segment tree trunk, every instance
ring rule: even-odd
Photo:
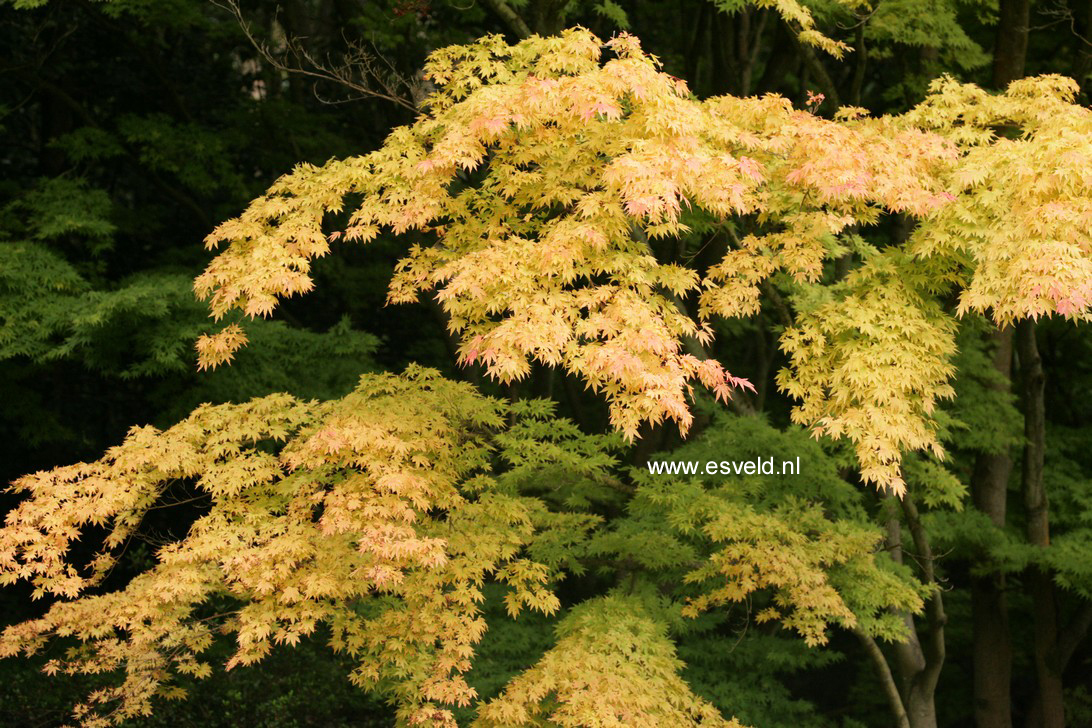
[[[911,728],[908,715],[900,691],[887,660],[875,639],[858,628],[854,630],[875,667],[894,719],[895,728]]]
[[[1075,0],[1073,4],[1081,8],[1082,12],[1076,13],[1078,25],[1076,30],[1077,40],[1075,44],[1075,54],[1072,77],[1078,81],[1084,94],[1092,95],[1092,52],[1092,0]]]
[[[1043,479],[1045,440],[1044,374],[1036,340],[1035,322],[1027,320],[1019,324],[1017,333],[1020,361],[1024,382],[1025,445],[1022,476],[1023,493],[1027,515],[1027,537],[1030,545],[1043,549],[1050,546],[1049,519],[1049,505]],[[1029,728],[1063,728],[1065,724],[1061,672],[1057,657],[1058,622],[1055,589],[1050,573],[1034,563],[1028,570],[1027,581],[1033,602],[1034,663],[1037,681],[1037,691],[1028,719]]]
[[[704,52],[705,38],[710,14],[714,12],[709,4],[702,2],[695,10],[694,21],[689,33],[688,50],[685,60],[685,67],[686,79],[690,87],[696,94],[699,90],[701,66],[700,62]]]
[[[710,89],[713,95],[721,95],[729,93],[738,93],[738,86],[737,82],[738,72],[734,62],[736,54],[736,30],[733,18],[724,13],[713,11],[711,25],[711,44],[712,70],[710,82]]]
[[[1012,650],[1006,594],[1006,581],[1004,573],[994,573],[971,578],[974,706],[975,723],[980,728],[1012,728],[1010,691],[1012,662]],[[974,505],[987,516],[995,527],[1003,529],[1006,519],[1007,487],[1012,467],[1011,455],[1007,451],[1000,453],[980,453],[976,459],[970,483]],[[1010,387],[1013,338],[1013,328],[993,329],[992,338],[995,344],[993,367],[1005,378],[998,388],[1007,392]]]
[[[915,681],[911,688],[906,700],[908,717],[911,728],[937,728],[938,723],[935,709],[934,690],[926,686],[919,681]]]
[[[766,61],[762,74],[754,90],[757,94],[783,91],[782,85],[786,77],[799,63],[797,49],[790,36],[791,31],[786,28],[779,15],[774,20],[774,30],[772,39],[770,43],[770,54]]]
[[[559,34],[564,28],[564,21],[563,12],[568,0],[533,0],[526,7],[525,12],[529,15],[528,24],[533,32],[542,36],[550,36]]]
[[[1002,573],[973,578],[971,585],[973,650],[973,679],[975,724],[980,728],[1012,728],[1010,691],[1012,656],[1005,579]]]
[[[895,670],[903,713],[893,707],[893,717],[900,723],[905,719],[911,728],[937,728],[938,724],[935,706],[935,693],[945,658],[945,644],[944,629],[946,618],[941,591],[937,588],[926,604],[926,627],[923,640],[919,636],[912,615],[904,614],[909,636],[907,641],[893,645]],[[887,521],[887,549],[893,559],[902,563],[902,528],[897,514],[892,506],[899,503],[912,540],[915,560],[920,567],[922,580],[936,587],[934,560],[930,544],[911,494],[907,493],[900,502],[892,496],[888,503],[889,511]]]
[[[1004,89],[1013,81],[1023,77],[1025,69],[1030,19],[1030,0],[1000,0],[997,32],[995,42],[993,70],[993,86],[999,89]]]

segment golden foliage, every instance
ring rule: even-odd
[[[38,593],[62,596],[42,617],[6,628],[0,640],[0,654],[34,653],[54,637],[76,637],[85,647],[48,662],[48,670],[75,673],[126,671],[122,685],[94,692],[77,713],[87,726],[106,725],[149,711],[153,696],[172,694],[171,673],[208,676],[211,667],[199,659],[217,630],[235,635],[236,649],[227,667],[256,663],[276,644],[293,644],[326,622],[335,647],[358,660],[352,678],[359,683],[394,682],[403,719],[412,724],[454,725],[448,706],[469,704],[476,694],[461,677],[486,626],[480,614],[481,586],[487,577],[509,584],[508,608],[556,611],[559,602],[546,587],[550,569],[521,555],[534,536],[533,518],[542,505],[501,486],[491,474],[492,436],[504,426],[503,405],[426,370],[411,368],[404,376],[368,375],[354,392],[340,400],[316,404],[277,394],[240,405],[204,406],[167,431],[139,427],[99,461],[26,476],[15,487],[30,496],[9,514],[0,536],[0,583],[29,578]],[[178,481],[186,481],[208,504],[183,538],[158,550],[156,565],[116,592],[94,593],[148,509],[170,505],[169,489]],[[92,525],[109,528],[105,551],[84,571],[72,565],[67,553],[82,531]],[[511,444],[527,456],[536,427],[522,426]],[[222,614],[208,614],[208,603],[233,605]],[[551,446],[564,450],[565,438]]]
[[[475,728],[515,728],[525,726],[556,726],[560,728],[599,726],[606,728],[659,728],[663,726],[715,726],[719,728],[743,728],[736,720],[725,720],[712,705],[692,693],[678,673],[683,666],[666,634],[666,627],[644,613],[639,600],[613,596],[587,602],[572,611],[558,627],[559,641],[535,666],[513,679],[499,697],[482,706]]]
[[[759,309],[761,284],[780,270],[802,283],[819,281],[825,262],[845,249],[838,237],[896,212],[920,222],[905,250],[915,258],[936,257],[963,288],[957,312],[991,310],[997,322],[1052,313],[1086,318],[1092,298],[1092,176],[1087,142],[1091,112],[1072,104],[1073,82],[1050,76],[1019,81],[1000,97],[942,78],[922,105],[900,117],[871,118],[853,109],[830,121],[793,108],[781,97],[693,99],[682,82],[659,71],[658,62],[625,33],[605,43],[583,29],[548,38],[534,37],[510,47],[497,37],[434,52],[426,70],[439,87],[414,125],[394,130],[382,148],[365,156],[299,168],[207,238],[210,246],[229,243],[195,284],[218,318],[234,307],[250,315],[269,315],[279,298],[310,290],[310,262],[338,238],[367,242],[384,231],[424,233],[398,266],[388,292],[391,303],[433,294],[447,312],[463,363],[482,362],[490,375],[505,382],[527,376],[531,361],[566,368],[608,399],[612,424],[632,439],[641,422],[674,421],[685,432],[692,420],[688,402],[692,382],[701,383],[723,400],[750,383],[730,375],[719,362],[687,354],[683,341],[710,342],[712,318],[752,315]],[[893,419],[853,422],[814,404],[856,396],[808,391],[809,383],[883,379],[880,373],[797,375],[792,393],[807,400],[796,418],[854,438],[867,479],[899,489],[897,469],[902,448],[934,447],[927,421],[933,399],[945,395],[945,347],[930,346],[930,364],[908,371],[906,386],[862,407],[890,409]],[[698,210],[726,226],[746,219],[748,232],[705,276],[655,255],[653,242],[688,234],[687,215]],[[201,342],[202,366],[221,363],[242,340],[232,328]],[[347,194],[360,197],[345,231],[323,233],[324,214],[340,211]],[[895,306],[873,296],[873,312],[909,315],[908,332],[921,306]],[[893,286],[892,297],[907,300],[935,294],[934,287]],[[686,315],[678,301],[693,292],[699,295],[699,319]],[[944,311],[926,316],[945,336]],[[841,316],[840,330],[851,330],[857,321]]]
[[[845,283],[846,295],[799,315],[797,325],[783,333],[781,343],[793,366],[780,372],[777,381],[784,391],[802,401],[792,414],[794,422],[813,425],[815,433],[848,438],[855,444],[862,478],[901,495],[906,488],[900,470],[903,450],[928,450],[938,457],[944,457],[931,416],[939,399],[954,395],[948,381],[954,374],[955,324],[936,302],[923,296],[913,284],[913,261],[893,255],[880,255],[850,275]]]
[[[1079,86],[1073,81],[1059,76],[1044,76],[1013,82],[1004,95],[994,96],[944,77],[933,84],[933,94],[907,117],[913,122],[964,142],[965,150],[959,164],[949,171],[955,201],[922,222],[909,247],[918,256],[970,256],[973,273],[961,295],[958,311],[988,312],[1000,326],[1022,318],[1055,314],[1087,320],[1092,304],[1092,146],[1092,110],[1072,103]]]

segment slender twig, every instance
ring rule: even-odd
[[[284,57],[279,57],[256,37],[236,0],[212,0],[213,4],[231,13],[250,44],[268,64],[278,71],[302,76],[348,88],[359,96],[339,101],[325,100],[316,93],[316,98],[325,103],[342,103],[347,100],[373,98],[388,101],[413,112],[418,111],[418,103],[414,100],[421,95],[417,85],[398,72],[394,65],[380,53],[366,50],[358,43],[345,40],[348,49],[340,63],[335,64],[330,57],[320,60],[304,47],[300,38],[286,38]],[[290,56],[295,62],[286,61]]]

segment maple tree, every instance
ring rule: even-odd
[[[499,37],[434,53],[426,72],[441,86],[416,124],[396,130],[381,150],[362,157],[297,168],[238,218],[221,225],[208,238],[209,247],[231,242],[195,282],[217,319],[235,307],[250,316],[269,315],[280,298],[308,291],[311,260],[329,251],[324,214],[341,210],[346,195],[362,196],[345,230],[329,236],[368,243],[383,229],[435,232],[435,244],[414,246],[397,270],[387,300],[405,303],[434,288],[460,344],[462,363],[483,362],[489,375],[508,382],[528,374],[530,361],[562,366],[608,397],[613,425],[633,438],[641,421],[674,420],[685,433],[692,419],[684,399],[690,380],[698,380],[723,400],[745,383],[715,362],[686,352],[681,339],[710,340],[710,316],[741,316],[757,311],[760,284],[781,269],[800,282],[814,282],[847,226],[873,224],[884,211],[925,218],[906,250],[912,257],[894,275],[920,279],[917,287],[936,296],[938,280],[962,287],[959,312],[990,310],[999,323],[1052,312],[1073,317],[1087,316],[1089,277],[1086,148],[1081,144],[1089,113],[1071,103],[1075,87],[1059,77],[1018,82],[995,111],[984,94],[948,81],[905,117],[873,119],[848,109],[839,123],[796,110],[778,98],[688,100],[686,86],[662,73],[629,35],[605,44],[616,57],[599,64],[600,42],[585,31],[570,31],[557,38],[535,39],[511,48]],[[903,448],[939,447],[925,417],[945,390],[952,320],[922,298],[876,313],[883,325],[920,316],[922,329],[889,332],[895,347],[936,338],[927,351],[890,364],[904,385],[865,397],[874,409],[907,416],[887,425],[870,423],[870,413],[840,412],[859,391],[860,381],[804,382],[806,330],[786,336],[796,375],[782,384],[805,403],[796,417],[857,442],[864,479],[901,491],[898,458]],[[1006,140],[990,143],[990,127],[1009,118],[1026,125],[1030,144],[1043,147],[1072,175],[1037,195],[1062,193],[1046,222],[1024,185],[1043,186],[1034,170],[1023,165],[1024,181],[1005,179],[1007,198],[978,194],[975,175],[1005,174]],[[693,271],[656,258],[647,242],[687,232],[684,210],[725,223],[754,215],[759,226],[701,280]],[[226,362],[247,340],[237,324],[198,341],[202,368]],[[1016,247],[1030,221],[1047,235],[1040,248]],[[993,225],[1012,236],[985,244],[957,240],[961,234],[986,235]],[[700,319],[688,316],[678,299],[698,290]],[[995,221],[988,226],[964,209],[976,204]],[[848,366],[824,362],[819,371],[843,372]],[[860,317],[849,314],[841,328],[855,328]],[[953,176],[965,195],[946,191]],[[476,184],[459,178],[482,169]],[[964,249],[973,261],[960,271]],[[850,415],[864,420],[846,430]]]
[[[251,663],[326,626],[331,645],[354,659],[353,680],[393,698],[403,723],[451,725],[469,708],[477,725],[731,724],[735,708],[700,697],[682,678],[671,636],[735,603],[762,603],[754,622],[778,624],[818,645],[836,628],[853,632],[894,682],[877,638],[907,660],[907,689],[886,694],[901,725],[936,725],[932,696],[943,659],[943,597],[919,502],[943,520],[960,509],[965,490],[941,461],[957,439],[962,391],[958,340],[981,313],[1003,326],[1030,317],[1087,318],[1092,294],[1089,111],[1072,102],[1078,86],[1056,75],[1018,81],[998,96],[943,77],[909,113],[879,117],[845,106],[830,120],[776,97],[715,96],[699,102],[628,34],[607,42],[579,29],[510,45],[497,36],[434,52],[425,70],[437,87],[414,124],[396,129],[374,153],[299,167],[207,239],[221,251],[195,283],[216,318],[271,315],[280,300],[313,289],[313,263],[339,244],[407,234],[415,241],[398,263],[387,294],[393,304],[435,297],[461,361],[505,383],[527,378],[535,366],[558,367],[607,399],[611,426],[629,440],[668,420],[685,434],[705,404],[696,384],[746,410],[751,383],[708,354],[727,320],[757,316],[783,295],[792,305],[779,342],[788,362],[777,383],[796,403],[792,418],[825,439],[806,487],[797,483],[665,481],[620,469],[615,438],[584,434],[541,403],[506,404],[416,367],[401,375],[367,375],[350,395],[317,403],[280,395],[199,409],[173,428],[137,428],[100,461],[24,476],[15,487],[29,494],[0,531],[0,568],[6,581],[30,579],[41,595],[62,596],[44,615],[5,630],[4,653],[37,652],[52,638],[82,642],[49,670],[91,673],[125,671],[122,685],[95,690],[76,716],[93,726],[147,713],[154,697],[178,697],[171,675],[208,676],[203,658],[218,632],[235,635],[230,667]],[[628,566],[632,585],[573,607],[557,626],[556,644],[488,701],[469,682],[492,582],[507,586],[507,609],[559,610],[558,582],[604,556]],[[209,506],[147,571],[117,591],[97,592],[143,517],[164,504],[175,481],[202,494]],[[201,369],[223,366],[245,345],[259,351],[261,322],[232,323],[197,342]],[[730,239],[726,254],[702,270],[672,251],[698,231]],[[714,420],[698,449],[769,436],[753,419]],[[887,535],[862,503],[874,489],[854,489],[831,462],[838,451],[845,469],[897,499],[885,501]],[[82,531],[107,526],[106,550],[84,567],[68,556]],[[82,295],[84,283],[46,251],[26,245],[13,253],[36,255],[64,273],[47,276]],[[903,522],[920,566],[912,570],[890,537]],[[823,282],[826,269],[849,253],[862,265],[832,284]],[[875,233],[895,216],[915,222],[906,240]],[[10,339],[48,357],[49,340],[15,332]],[[1050,566],[1079,588],[1083,578],[1064,558]],[[932,644],[919,644],[912,616],[924,611]],[[798,432],[777,446],[818,449]],[[999,547],[1013,570],[1032,557]],[[627,513],[607,523],[596,503]],[[86,342],[77,335],[60,350],[67,356]],[[57,315],[56,331],[74,326]]]

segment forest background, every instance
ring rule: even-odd
[[[628,30],[697,96],[779,94],[819,117],[832,118],[843,106],[899,115],[923,101],[931,81],[945,74],[998,92],[1025,76],[1061,74],[1077,81],[1075,104],[1087,106],[1092,92],[1092,4],[1084,0],[884,0],[872,3],[805,2],[819,33],[844,45],[846,53],[802,40],[799,6],[789,3],[524,0],[357,2],[349,0],[220,3],[195,0],[31,1],[0,4],[0,480],[99,457],[136,425],[172,426],[203,402],[240,402],[277,391],[319,400],[343,397],[365,373],[401,372],[414,362],[510,403],[546,397],[587,436],[567,433],[595,486],[558,494],[557,473],[542,475],[557,502],[598,519],[566,551],[559,612],[507,618],[498,585],[487,585],[484,606],[490,625],[467,679],[487,699],[573,631],[573,607],[610,593],[661,605],[647,637],[651,645],[668,633],[690,690],[728,717],[753,726],[1092,725],[1092,458],[1092,338],[1088,327],[1057,316],[998,328],[976,313],[961,318],[953,384],[957,397],[941,404],[947,459],[907,462],[910,499],[901,504],[862,481],[851,452],[826,438],[819,445],[789,420],[794,403],[776,379],[788,362],[778,338],[806,303],[789,277],[763,286],[756,316],[718,321],[712,354],[755,385],[725,405],[697,401],[695,422],[684,441],[674,423],[642,426],[633,444],[612,437],[609,406],[572,374],[535,363],[520,382],[498,383],[476,362],[462,364],[443,309],[432,301],[387,306],[387,287],[408,244],[384,233],[366,247],[340,244],[314,264],[315,292],[283,302],[272,321],[256,321],[232,365],[199,373],[194,341],[209,329],[207,305],[194,297],[193,282],[212,258],[201,241],[299,163],[351,157],[380,147],[394,128],[412,122],[432,87],[421,71],[431,51],[496,33],[515,41],[582,25],[604,39]],[[774,588],[690,620],[670,605],[695,595],[663,587],[681,581],[695,552],[671,552],[687,539],[664,532],[659,515],[671,502],[642,495],[640,469],[652,457],[715,460],[770,455],[804,462],[801,478],[741,485],[757,503],[790,497],[806,486],[889,535],[883,551],[924,585],[924,611],[891,613],[912,628],[903,647],[845,625],[812,647],[777,621],[755,619]],[[202,679],[183,678],[189,700],[155,702],[155,712],[127,724],[217,726],[391,725],[395,714],[383,691],[364,692],[349,681],[354,659],[331,651],[321,630],[253,665]],[[45,676],[46,655],[0,661],[0,725],[58,726],[103,676]],[[167,498],[175,507],[150,510],[105,584],[117,588],[151,566],[159,547],[182,536],[204,506],[184,483]],[[668,255],[704,273],[733,245],[730,235],[694,231]],[[0,612],[9,625],[38,616],[50,600],[31,600],[31,585],[5,585]],[[867,255],[851,246],[824,262],[818,283],[833,286],[862,265]],[[587,619],[599,630],[626,623],[610,604]],[[904,240],[913,224],[896,215],[876,234]],[[212,645],[213,663],[230,658],[230,640]],[[22,499],[5,494],[4,511]]]

